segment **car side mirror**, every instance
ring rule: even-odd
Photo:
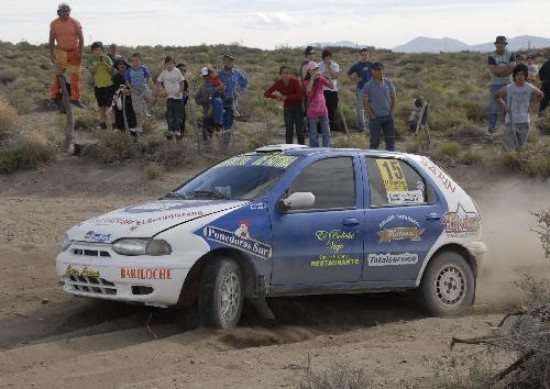
[[[295,192],[286,198],[279,201],[278,205],[279,210],[283,212],[294,209],[299,209],[308,208],[312,207],[315,203],[315,195],[310,192]]]

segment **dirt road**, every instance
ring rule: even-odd
[[[84,219],[122,206],[155,198],[172,189],[192,170],[173,172],[159,180],[149,181],[139,167],[132,164],[116,167],[90,166],[88,161],[65,157],[52,167],[0,178],[0,387],[74,388],[79,387],[126,388],[293,388],[303,381],[307,371],[319,374],[337,364],[354,369],[361,369],[377,388],[425,387],[434,382],[434,376],[456,374],[476,365],[503,366],[507,361],[505,356],[487,357],[480,346],[458,346],[451,352],[449,344],[452,335],[470,336],[483,334],[499,322],[503,312],[519,302],[519,295],[512,282],[523,272],[548,275],[550,271],[536,238],[529,230],[532,219],[527,213],[548,206],[549,183],[502,181],[497,178],[476,177],[466,169],[458,169],[452,173],[468,189],[473,192],[482,209],[486,239],[491,251],[487,268],[481,280],[475,309],[467,316],[450,319],[424,318],[413,306],[410,297],[401,295],[338,296],[276,299],[270,302],[278,318],[277,325],[268,325],[245,318],[240,328],[228,331],[214,331],[197,327],[196,312],[156,309],[75,298],[63,293],[57,285],[54,262],[65,229]]]

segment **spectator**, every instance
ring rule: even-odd
[[[366,83],[363,89],[363,99],[364,107],[369,119],[370,145],[370,149],[378,149],[382,131],[384,134],[386,150],[392,151],[395,150],[395,138],[394,117],[397,101],[395,88],[391,80],[384,76],[384,66],[382,62],[375,62],[372,67],[373,71],[373,77],[370,81]]]
[[[307,76],[308,72],[307,65],[312,61],[317,62],[316,57],[316,52],[313,46],[307,46],[304,52],[305,58],[300,67],[300,81],[303,82],[304,78]]]
[[[307,101],[306,114],[308,119],[310,136],[309,143],[309,147],[319,147],[317,126],[320,122],[322,137],[322,147],[330,147],[330,130],[328,116],[328,112],[324,95],[322,89],[323,86],[332,87],[331,81],[320,75],[319,66],[315,61],[310,61],[307,66],[308,73],[303,81],[303,86],[304,90],[307,95]]]
[[[534,56],[529,54],[526,58],[526,64],[528,69],[528,73],[527,82],[534,83],[536,83],[539,69],[537,65],[534,62]]]
[[[124,77],[126,72],[130,66],[125,60],[120,59],[114,64],[114,68],[118,70],[112,77],[115,93],[115,97],[121,99],[116,103],[115,116],[115,123],[113,127],[121,131],[132,128],[136,128],[137,126],[135,113],[133,109],[130,90],[126,87],[126,82]]]
[[[525,64],[525,57],[524,55],[520,53],[516,53],[516,63],[519,64]]]
[[[186,123],[186,105],[188,100],[189,94],[188,96],[189,90],[189,85],[186,74],[186,65],[183,63],[178,63],[175,68],[178,68],[182,74],[184,78],[184,85],[182,102],[183,108],[183,120],[182,125],[180,131],[182,135],[185,133]]]
[[[488,118],[489,124],[487,135],[493,135],[496,131],[497,122],[498,116],[498,110],[497,103],[494,97],[495,93],[503,87],[512,81],[511,75],[516,65],[515,53],[506,50],[507,41],[505,36],[497,36],[495,42],[496,50],[488,55],[488,65],[490,73],[489,94],[490,92],[489,109],[489,114]]]
[[[531,100],[539,101],[544,95],[538,88],[527,82],[528,72],[528,67],[524,64],[518,64],[513,71],[513,82],[505,86],[495,93],[495,98],[506,113],[505,120],[505,130],[503,136],[505,147],[509,149],[518,149],[522,148],[526,145],[530,126],[530,116],[529,111]],[[507,97],[506,101],[503,99]]]
[[[293,77],[291,70],[288,66],[282,66],[279,72],[280,78],[264,92],[264,97],[273,99],[283,102],[284,109],[285,135],[285,142],[292,145],[294,137],[294,128],[296,133],[298,144],[305,145],[305,140],[303,130],[303,120],[302,101],[303,93],[302,88],[297,78]]]
[[[132,103],[133,109],[136,115],[136,128],[130,128],[130,133],[138,133],[142,132],[143,116],[146,112],[146,100],[154,100],[152,89],[154,88],[151,75],[148,69],[142,63],[141,56],[138,52],[131,55],[131,67],[126,71],[125,76],[126,83],[131,93]]]
[[[225,86],[225,90],[223,98],[223,128],[226,135],[224,140],[224,144],[226,147],[231,139],[232,130],[235,114],[236,116],[237,100],[238,96],[247,93],[248,81],[242,72],[234,67],[235,58],[230,54],[223,54],[223,68],[219,73],[219,77],[221,81]]]
[[[322,60],[319,64],[319,69],[322,76],[332,81],[332,87],[323,86],[323,92],[326,102],[328,112],[329,124],[331,130],[335,131],[337,130],[335,122],[336,116],[336,112],[338,108],[338,80],[340,69],[338,64],[332,60],[332,52],[326,48],[322,53]]]
[[[357,115],[357,128],[359,132],[363,132],[366,130],[365,117],[365,112],[363,102],[363,87],[372,77],[372,62],[369,58],[370,54],[370,50],[367,48],[362,48],[360,51],[361,58],[351,66],[347,73],[353,81],[357,82],[356,87],[355,100]]]
[[[94,92],[99,109],[99,117],[100,121],[99,128],[103,129],[107,129],[107,110],[111,105],[114,92],[113,83],[111,73],[113,67],[113,63],[108,55],[103,54],[103,43],[98,41],[92,43],[91,47],[92,55],[89,60],[86,67],[93,78],[94,84]]]
[[[121,55],[117,54],[117,46],[115,43],[111,43],[109,46],[109,53],[107,54],[113,63],[114,65],[118,60],[122,59]]]
[[[181,130],[183,118],[183,102],[184,78],[179,69],[176,68],[176,62],[171,56],[167,56],[164,61],[165,65],[165,69],[162,71],[157,80],[164,89],[166,96],[166,117],[168,130],[166,135],[167,139],[171,139],[175,136],[179,139],[182,135]]]
[[[539,110],[539,115],[541,115],[548,105],[550,101],[550,60],[548,60],[543,63],[538,73],[539,80],[541,81],[541,89],[544,95],[540,103]]]
[[[85,108],[80,99],[80,71],[84,41],[81,23],[70,16],[71,8],[67,3],[60,3],[57,10],[58,18],[51,22],[49,36],[49,44],[50,58],[53,64],[60,68],[60,73],[65,74],[68,70],[70,77],[70,100],[73,105],[80,108]],[[53,100],[57,100],[59,95],[59,86],[56,73],[53,79],[52,85],[50,89],[50,96]]]
[[[195,102],[202,107],[202,136],[203,140],[207,145],[211,142],[214,130],[214,111],[213,98],[218,92],[210,81],[209,76],[211,72],[211,67],[206,66],[201,69],[201,75],[203,78],[203,82],[195,95]]]

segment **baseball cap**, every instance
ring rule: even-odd
[[[309,61],[306,66],[307,70],[313,70],[319,68],[319,66],[316,62],[312,61]]]
[[[223,56],[224,59],[227,59],[225,58],[233,60],[235,59],[232,54],[228,53],[225,53]]]
[[[69,11],[71,10],[69,5],[66,3],[60,3],[58,6],[57,10],[58,12],[61,11]]]
[[[384,64],[382,62],[378,61],[374,63],[372,67],[374,69],[384,69]]]
[[[507,45],[508,43],[505,36],[497,36],[494,44],[498,44],[501,43]]]
[[[206,66],[201,69],[200,74],[203,76],[207,76],[209,73],[209,68]]]

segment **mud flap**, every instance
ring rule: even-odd
[[[267,304],[265,300],[265,298],[255,298],[248,300],[248,301],[252,307],[253,306],[256,311],[260,316],[262,319],[267,320],[275,320],[275,316],[274,314]]]

